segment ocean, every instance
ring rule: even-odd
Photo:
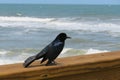
[[[34,55],[41,51],[41,49],[42,49],[52,41],[56,38],[55,37],[60,33],[63,32],[67,33],[68,36],[72,37],[72,39],[66,40],[66,44],[64,49],[59,57],[64,57],[82,55],[97,53],[104,52],[119,50],[120,48],[120,5],[65,5],[45,4],[0,4],[0,65],[7,64],[17,63],[22,62],[27,58],[30,56]]]

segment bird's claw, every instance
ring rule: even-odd
[[[54,61],[50,63],[45,64],[47,65],[46,66],[58,65],[56,64],[58,63]]]

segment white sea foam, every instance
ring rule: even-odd
[[[73,21],[69,20],[72,18],[61,19],[63,18],[42,18],[26,17],[14,17],[0,16],[0,26],[3,27],[19,27],[34,28],[44,28],[51,29],[66,30],[77,30],[90,31],[97,32],[104,31],[112,33],[116,32],[120,32],[120,24],[118,24],[111,22],[107,22],[91,21],[83,21],[85,22],[81,21]]]
[[[0,59],[0,65],[9,64],[20,63],[24,62],[19,60],[13,59]]]
[[[19,63],[23,62],[28,56],[30,56],[32,55],[28,53],[24,53],[24,51],[22,49],[20,54],[19,51],[17,54],[17,51],[11,50],[0,50],[0,65],[8,64]]]
[[[89,48],[91,49],[87,49],[89,50],[84,54],[94,54],[98,53],[109,52],[108,50],[100,50]]]
[[[0,55],[5,55],[10,51],[0,50]]]
[[[63,50],[61,55],[59,56],[61,57],[74,56],[81,55],[94,54],[105,52],[110,52],[108,50],[104,50],[92,49],[93,48],[87,49],[75,49],[71,48],[67,48]]]
[[[0,53],[0,65],[7,64],[19,63],[24,62],[24,60],[28,57],[33,55],[34,54],[30,54],[28,50],[26,52],[26,48],[25,50],[22,50],[21,53],[16,54],[16,51],[7,51],[3,50],[5,51],[1,50]],[[93,54],[93,53],[96,54],[94,53],[108,52],[107,50],[100,50],[89,48],[91,49],[76,49],[70,48],[67,48],[63,49],[63,50],[59,57],[63,57],[74,56],[80,55]],[[31,49],[30,50],[31,52]]]
[[[65,18],[67,19],[59,18],[42,18],[26,17],[14,17],[0,16],[0,26],[3,27],[19,27],[34,28],[44,28],[51,29],[66,30],[81,30],[86,31],[101,32],[101,31],[110,32],[111,34],[113,33],[120,32],[120,24],[115,23],[110,21],[111,22],[107,22],[91,21],[80,21],[74,20],[76,21],[71,21],[72,18]]]
[[[27,17],[16,17],[12,16],[10,17],[4,16],[0,16],[0,21],[5,21],[18,22],[47,22],[52,20],[54,18],[41,18]]]

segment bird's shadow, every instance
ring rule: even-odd
[[[36,67],[45,66],[45,64],[40,64],[36,65],[31,65],[28,67],[26,68],[31,68]]]
[[[26,68],[30,68],[43,66],[57,66],[62,64],[60,63],[55,63],[57,64],[52,64],[48,65],[44,64],[32,65]]]

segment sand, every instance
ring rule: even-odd
[[[112,52],[98,53],[97,54],[85,55],[70,57],[63,58],[59,58],[56,60],[58,64],[57,65],[49,66],[45,66],[44,64],[40,64],[40,61],[36,61],[27,68],[24,68],[21,63],[6,65],[1,65],[0,68],[0,80],[42,80],[42,79],[46,80],[50,79],[48,80],[120,80],[120,51],[116,51]]]

